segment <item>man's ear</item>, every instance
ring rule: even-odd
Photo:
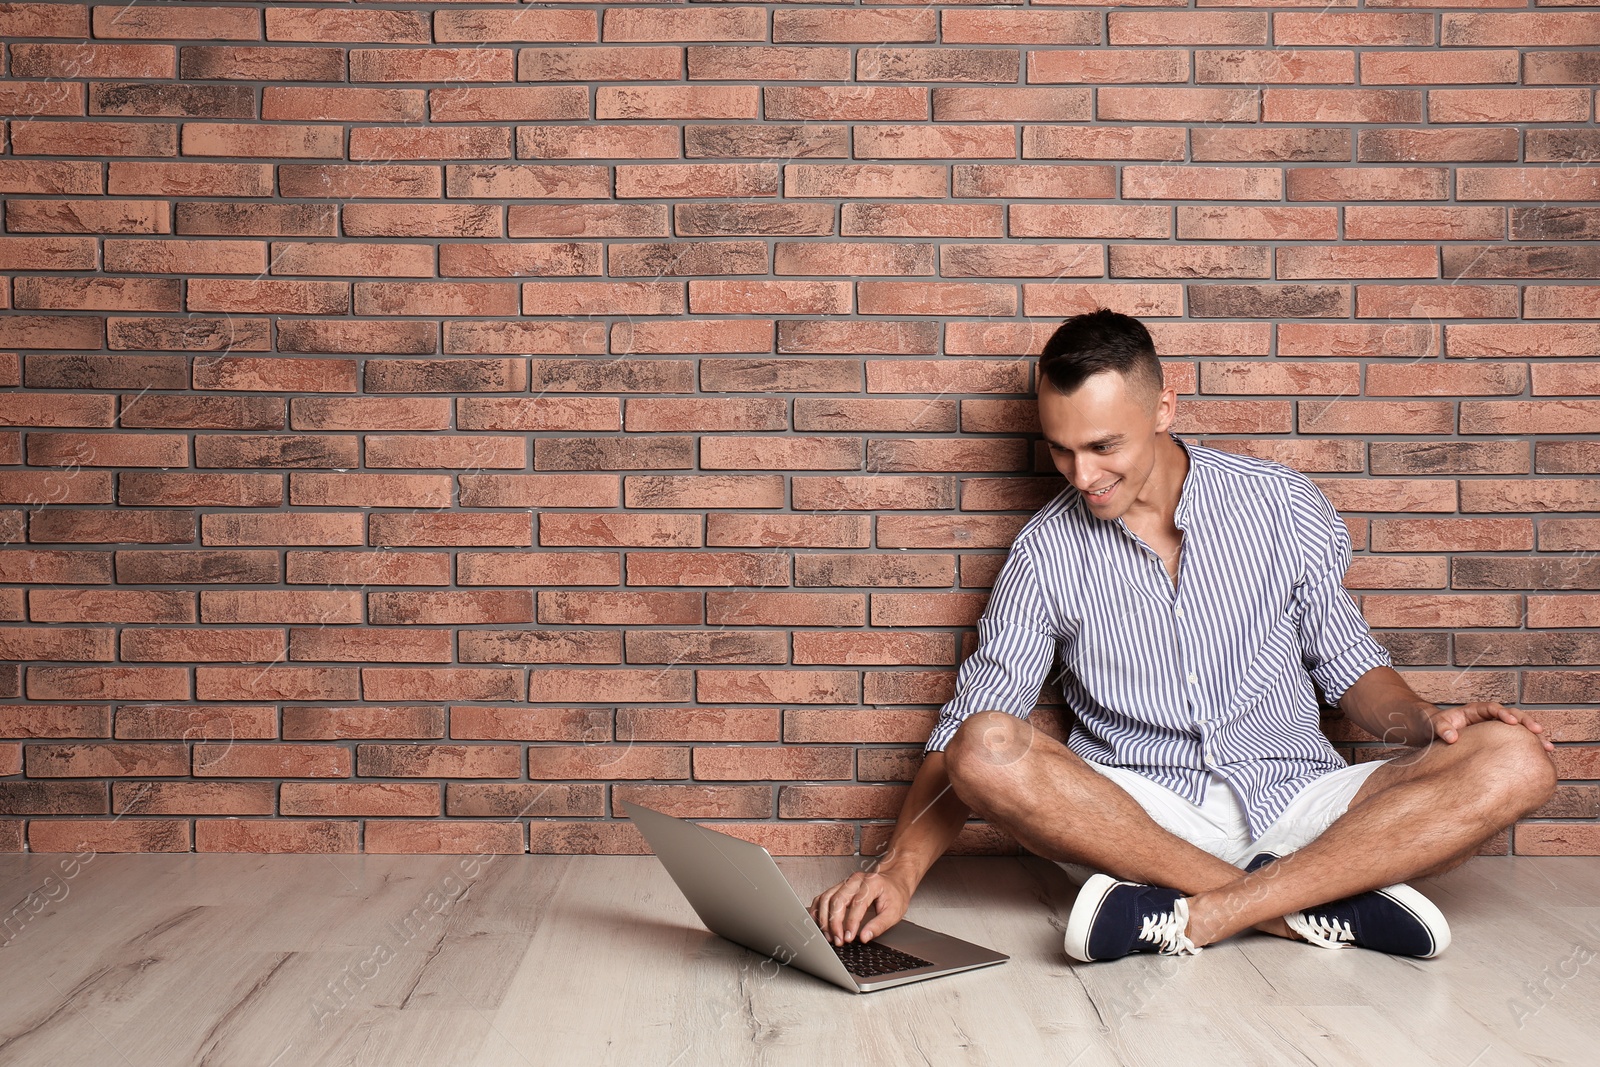
[[[1171,424],[1175,421],[1177,396],[1175,389],[1168,387],[1164,387],[1157,398],[1155,407],[1157,432],[1165,432]]]

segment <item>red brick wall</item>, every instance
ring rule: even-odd
[[[639,851],[642,843],[613,804],[630,795],[798,854],[879,849],[1011,535],[1059,485],[1034,446],[1029,358],[1060,318],[1104,304],[1148,322],[1178,390],[1185,438],[1280,460],[1312,475],[1347,516],[1359,553],[1346,581],[1408,678],[1430,700],[1492,698],[1539,709],[1561,741],[1558,799],[1489,851],[1600,854],[1600,669],[1600,366],[1600,133],[1593,124],[1600,10],[1125,7],[1046,5],[325,6],[3,4],[5,141],[0,438],[0,850]],[[975,824],[961,848],[1015,847]],[[1338,721],[1329,731],[1354,759],[1363,739]]]

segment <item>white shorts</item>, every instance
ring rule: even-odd
[[[1261,850],[1285,857],[1319,836],[1348,809],[1350,802],[1370,774],[1387,761],[1375,760],[1344,767],[1317,778],[1297,794],[1274,823],[1257,840],[1251,837],[1244,809],[1229,783],[1212,771],[1203,805],[1195,805],[1166,787],[1126,768],[1102,765],[1085,760],[1089,766],[1118,784],[1138,802],[1155,823],[1182,839],[1242,869]]]

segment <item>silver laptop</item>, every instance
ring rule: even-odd
[[[733,942],[852,991],[868,992],[1004,962],[1008,956],[903,920],[865,944],[832,945],[777,867],[770,854],[760,846],[623,800],[624,811],[638,827],[704,924],[712,931]]]

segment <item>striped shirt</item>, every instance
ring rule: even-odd
[[[924,751],[944,750],[964,717],[978,710],[1000,710],[1027,719],[1053,665],[1074,720],[1066,744],[1085,760],[1128,768],[1201,805],[1213,770],[1241,797],[1253,837],[1259,838],[1300,790],[1316,778],[1347,765],[1319,729],[1318,686],[1331,705],[1368,669],[1393,665],[1341,583],[1352,554],[1348,531],[1327,499],[1306,476],[1282,464],[1187,443],[1170,434],[1190,458],[1173,519],[1182,536],[1176,585],[1158,555],[1121,520],[1098,519],[1070,485],[1020,529],[977,626],[980,644],[958,670],[954,697],[944,706]]]

